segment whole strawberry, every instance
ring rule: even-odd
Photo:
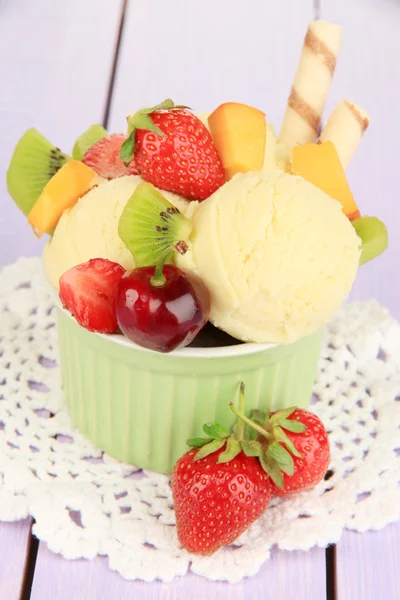
[[[204,432],[213,437],[189,439],[188,444],[201,449],[191,449],[177,461],[172,474],[172,490],[175,507],[178,537],[181,543],[190,552],[208,555],[213,553],[223,546],[231,543],[247,529],[266,509],[270,500],[270,480],[255,454],[259,454],[260,444],[244,439],[244,422],[240,419],[237,425],[235,434],[230,436],[224,428],[216,424],[204,426]],[[242,411],[244,399],[242,385],[240,402]]]
[[[288,496],[315,486],[325,476],[330,460],[330,447],[327,433],[321,420],[313,413],[309,411],[292,407],[275,412],[268,415],[259,411],[254,411],[252,417],[260,428],[256,430],[260,433],[259,438],[263,447],[263,462],[272,479],[271,486],[271,494],[281,496]]]
[[[173,101],[169,99],[151,109],[143,109],[128,118],[128,137],[121,149],[121,157],[127,166],[133,158],[136,167],[144,180],[161,189],[172,192],[190,199],[202,200],[208,197],[224,184],[225,178],[223,167],[209,132],[201,121],[184,107],[174,105]]]

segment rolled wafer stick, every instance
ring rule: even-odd
[[[370,117],[364,110],[354,103],[347,100],[341,100],[332,113],[320,135],[320,142],[330,141],[334,144],[343,168],[347,167],[370,122]]]
[[[325,105],[329,89],[335,69],[337,57],[340,49],[342,36],[342,27],[321,20],[310,23],[305,39],[302,52],[289,99],[279,138],[287,148],[289,154],[295,145],[302,144],[315,141],[318,137],[322,113]]]

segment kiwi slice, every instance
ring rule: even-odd
[[[119,220],[118,229],[119,236],[131,253],[137,267],[156,265],[162,260],[170,263],[174,250],[183,254],[188,250],[187,242],[192,229],[192,223],[152,185],[148,183],[141,183],[135,190],[125,206]]]
[[[384,252],[388,246],[388,232],[384,223],[376,217],[364,216],[351,222],[355,229],[357,234],[362,241],[362,251],[360,259],[360,265],[364,264],[375,258]]]
[[[100,140],[108,136],[108,132],[106,130],[102,125],[98,124],[94,124],[89,127],[86,131],[79,136],[75,143],[73,147],[72,153],[72,157],[76,160],[82,160],[84,155],[87,151],[91,147]]]
[[[36,129],[32,128],[24,133],[16,146],[7,172],[7,185],[9,193],[17,205],[24,214],[28,215],[46,184],[53,176],[70,158],[59,149],[53,145],[41,134]]]

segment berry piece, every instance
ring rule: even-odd
[[[126,136],[122,134],[113,134],[98,141],[86,151],[82,159],[84,163],[92,168],[100,176],[107,179],[112,179],[124,176],[138,174],[134,161],[130,162],[129,166],[125,166],[120,157],[120,151],[122,145],[126,139]]]
[[[151,109],[143,109],[128,118],[128,138],[121,149],[121,156],[127,165],[134,155],[135,164],[143,179],[161,189],[172,192],[190,199],[202,200],[208,197],[224,184],[225,178],[224,170],[210,133],[204,124],[194,115],[183,107],[175,106],[172,100],[167,100]]]
[[[212,554],[223,546],[231,543],[238,537],[257,519],[263,514],[270,501],[270,480],[258,457],[261,447],[259,442],[250,441],[247,437],[243,422],[240,417],[232,436],[218,424],[206,424],[202,430],[210,437],[189,439],[188,444],[201,449],[187,451],[175,464],[172,476],[172,488],[176,517],[178,537],[182,545],[191,552],[206,555]],[[239,404],[241,414],[244,410],[244,387],[242,383]]]
[[[188,345],[207,322],[210,308],[210,301],[208,291],[202,281],[194,274],[184,272],[172,265],[164,265],[161,270],[153,266],[137,268],[124,276],[119,283],[116,301],[116,313],[120,329],[130,340],[143,347],[161,352],[169,352],[177,348]]]
[[[65,272],[60,278],[60,287],[59,296],[64,308],[70,311],[80,325],[88,330],[103,333],[112,333],[118,328],[114,305],[118,285],[125,271],[119,264],[102,258],[96,258],[72,268]]]

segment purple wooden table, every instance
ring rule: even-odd
[[[362,300],[374,296],[400,319],[400,294],[397,259],[400,253],[400,238],[396,235],[400,214],[400,202],[394,203],[393,191],[397,186],[398,156],[391,146],[391,139],[398,139],[398,102],[395,92],[400,86],[398,59],[400,52],[400,5],[393,0],[340,0],[321,6],[311,0],[283,0],[277,2],[234,0],[170,0],[162,4],[159,0],[71,0],[62,3],[52,0],[1,0],[0,5],[0,76],[3,83],[0,107],[2,142],[0,149],[0,201],[0,266],[16,259],[20,255],[38,255],[42,247],[29,233],[21,215],[8,199],[3,178],[15,141],[32,124],[67,152],[78,135],[92,122],[102,122],[115,132],[125,129],[124,117],[139,107],[153,104],[169,96],[198,110],[209,109],[230,98],[263,107],[270,121],[280,124],[307,22],[319,13],[346,26],[344,44],[328,107],[329,111],[342,97],[356,101],[369,110],[374,120],[349,172],[351,185],[365,213],[378,213],[389,225],[392,236],[391,251],[361,272],[351,297]],[[32,520],[15,523],[0,523],[0,600],[32,599],[37,600],[147,599],[224,600],[263,598],[310,600],[400,600],[398,560],[400,553],[400,525],[392,525],[380,532],[361,534],[346,532],[337,545],[326,550],[315,548],[308,552],[272,552],[272,557],[255,576],[236,585],[211,582],[191,574],[167,584],[125,581],[107,568],[106,559],[67,561],[51,552],[31,535]]]

